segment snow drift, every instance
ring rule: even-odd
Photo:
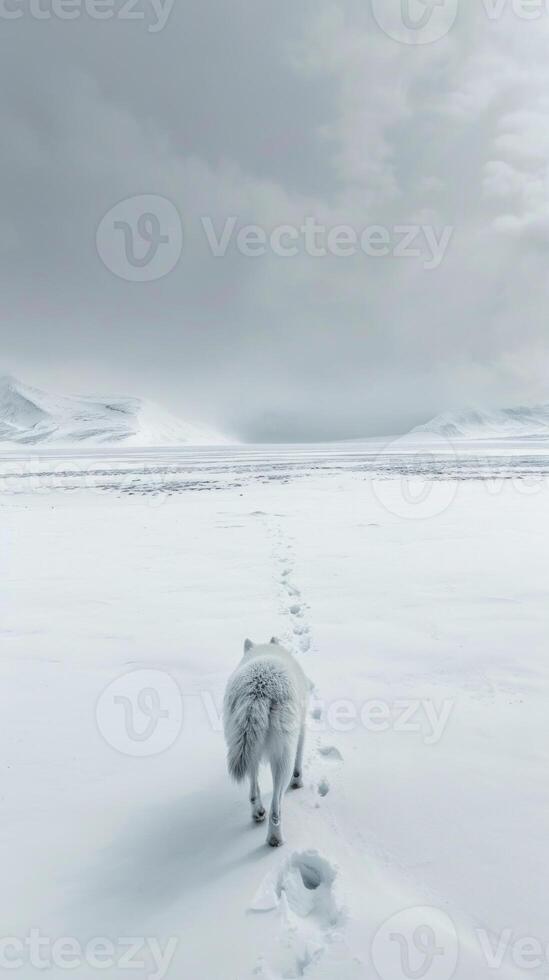
[[[136,398],[120,397],[108,399],[93,397],[53,395],[23,384],[13,377],[4,376],[0,378],[0,445],[4,448],[15,445],[31,447],[46,444],[61,446],[96,445],[125,445],[138,447],[182,445],[222,445],[230,441],[227,437],[205,427],[179,420],[153,403]]]
[[[527,438],[549,436],[549,403],[543,405],[488,411],[471,409],[453,413],[447,412],[439,415],[430,421],[413,429],[409,434],[413,436],[430,435],[448,438],[486,439],[495,438],[523,437]]]

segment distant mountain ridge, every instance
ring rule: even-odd
[[[468,409],[456,412],[446,412],[437,416],[430,421],[411,430],[410,436],[429,434],[449,438],[516,438],[549,437],[549,403],[528,407],[523,406],[509,409],[491,410]]]
[[[225,436],[206,427],[180,420],[153,403],[139,398],[123,397],[110,398],[54,395],[24,384],[9,375],[0,376],[0,444],[4,449],[16,446],[38,446],[44,444],[62,446],[125,445],[139,447],[190,445],[222,445],[232,441]]]

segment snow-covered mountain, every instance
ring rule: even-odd
[[[410,436],[431,435],[449,438],[460,438],[475,439],[549,437],[549,403],[531,407],[520,407],[490,411],[470,409],[457,412],[447,412],[439,415],[430,421],[413,429]]]
[[[0,445],[5,449],[20,446],[35,446],[46,444],[57,446],[98,445],[125,445],[137,447],[182,445],[221,445],[230,441],[227,437],[205,427],[181,421],[151,402],[135,398],[118,397],[110,399],[95,397],[53,395],[21,383],[11,376],[0,376]]]

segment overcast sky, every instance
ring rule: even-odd
[[[174,0],[142,0],[123,10],[123,0],[105,0],[87,9],[77,0],[3,0],[0,22],[1,190],[0,235],[1,367],[28,382],[64,392],[144,395],[179,413],[260,439],[332,438],[404,431],[440,411],[469,405],[502,406],[549,399],[547,339],[549,275],[549,15],[546,5],[498,0],[447,0],[430,10],[428,0],[281,0],[267,4],[241,0]]]

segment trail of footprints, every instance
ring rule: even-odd
[[[307,653],[310,649],[311,644],[310,633],[310,627],[304,619],[305,607],[302,601],[300,589],[291,582],[292,570],[291,561],[289,557],[278,558],[280,573],[279,584],[285,604],[285,610],[290,620],[295,645],[301,653]]]
[[[315,850],[295,851],[285,858],[280,866],[264,879],[250,907],[253,912],[276,912],[279,920],[279,931],[269,955],[261,957],[252,976],[266,980],[306,977],[315,980],[338,977],[338,980],[355,980],[362,975],[359,961],[352,957],[344,938],[346,913],[340,897],[337,868]],[[271,539],[278,586],[285,614],[289,621],[289,646],[297,656],[309,653],[312,645],[311,630],[306,617],[307,607],[295,582],[292,546],[286,541],[280,527],[267,524],[267,530]],[[313,732],[309,732],[308,769],[314,772],[320,762],[323,770],[308,784],[312,805],[317,808],[330,791],[330,784],[325,771],[327,767],[340,767],[344,758],[336,746],[322,743],[320,734],[314,735],[322,726],[323,710],[319,703],[314,704],[314,691],[310,714]]]
[[[296,655],[309,653],[311,649],[311,630],[306,618],[307,607],[302,598],[301,591],[294,581],[293,547],[284,534],[279,524],[266,523],[267,531],[271,540],[273,557],[276,570],[277,582],[282,601],[284,613],[289,619],[291,632],[290,647]],[[320,739],[316,738],[316,753],[320,758],[331,763],[343,762],[343,758],[339,750],[334,745],[320,745]],[[323,777],[318,781],[317,792],[322,797],[326,796],[331,788],[327,778]],[[315,722],[321,722],[323,713],[320,705],[313,704],[310,711],[310,719]]]

